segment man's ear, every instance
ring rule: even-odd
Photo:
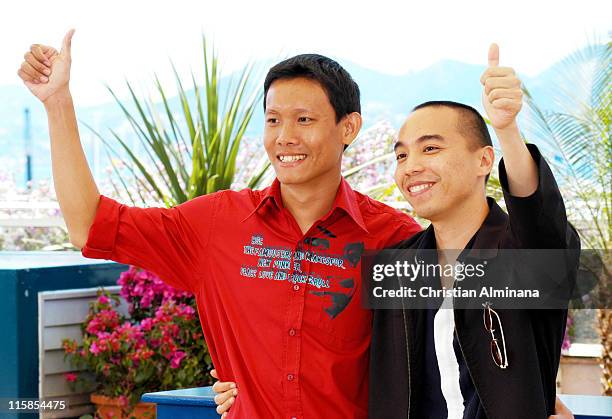
[[[362,124],[362,119],[361,115],[357,112],[352,112],[344,117],[341,121],[342,129],[343,143],[347,146],[353,142],[357,136],[361,128]]]
[[[481,172],[480,174],[483,176],[489,175],[492,171],[495,160],[494,150],[492,146],[486,146],[481,148],[480,166]]]

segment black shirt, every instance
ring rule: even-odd
[[[441,390],[441,376],[436,353],[434,332],[434,320],[438,309],[427,309],[425,316],[425,332],[423,357],[422,361],[425,366],[422,379],[423,393],[426,399],[424,403],[418,405],[417,417],[427,419],[444,419],[448,417],[446,401]],[[453,349],[459,368],[459,385],[464,402],[464,410],[463,419],[486,419],[486,416],[471,378],[457,338],[456,332],[453,336]],[[472,249],[476,234],[466,245],[465,249]],[[427,244],[432,248],[436,248],[435,236],[433,242]]]

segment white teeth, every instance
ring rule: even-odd
[[[430,183],[426,184],[422,184],[410,187],[409,190],[412,193],[416,193],[424,190],[430,188],[433,184],[434,183]]]
[[[281,161],[282,162],[293,162],[302,160],[306,158],[306,155],[294,155],[288,156],[282,155],[278,157]]]

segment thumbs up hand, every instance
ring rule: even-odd
[[[44,103],[51,97],[59,92],[67,92],[70,77],[71,57],[71,42],[74,32],[74,28],[65,35],[60,52],[54,48],[49,46],[37,44],[32,45],[29,51],[24,55],[24,59],[18,71],[18,75],[33,94]]]
[[[515,123],[516,117],[522,106],[522,97],[521,82],[511,67],[499,67],[499,48],[497,44],[491,44],[488,55],[488,67],[481,77],[480,81],[484,88],[482,96],[483,104],[485,110],[493,127],[497,130],[502,130],[509,127]]]

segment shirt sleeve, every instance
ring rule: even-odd
[[[537,147],[532,144],[527,144],[528,149],[538,168],[538,185],[536,190],[532,195],[525,197],[517,197],[510,194],[504,160],[499,161],[499,176],[509,216],[511,232],[521,244],[523,248],[542,249],[567,249],[579,247],[579,240],[577,232],[567,219],[563,198],[550,168]]]
[[[196,275],[200,270],[202,256],[206,250],[214,222],[216,205],[221,192],[199,197],[173,208],[145,208],[131,207],[104,196],[100,197],[94,222],[90,228],[87,241],[82,250],[83,256],[96,259],[106,259],[139,267],[157,274],[163,281],[176,288],[194,292]]]

